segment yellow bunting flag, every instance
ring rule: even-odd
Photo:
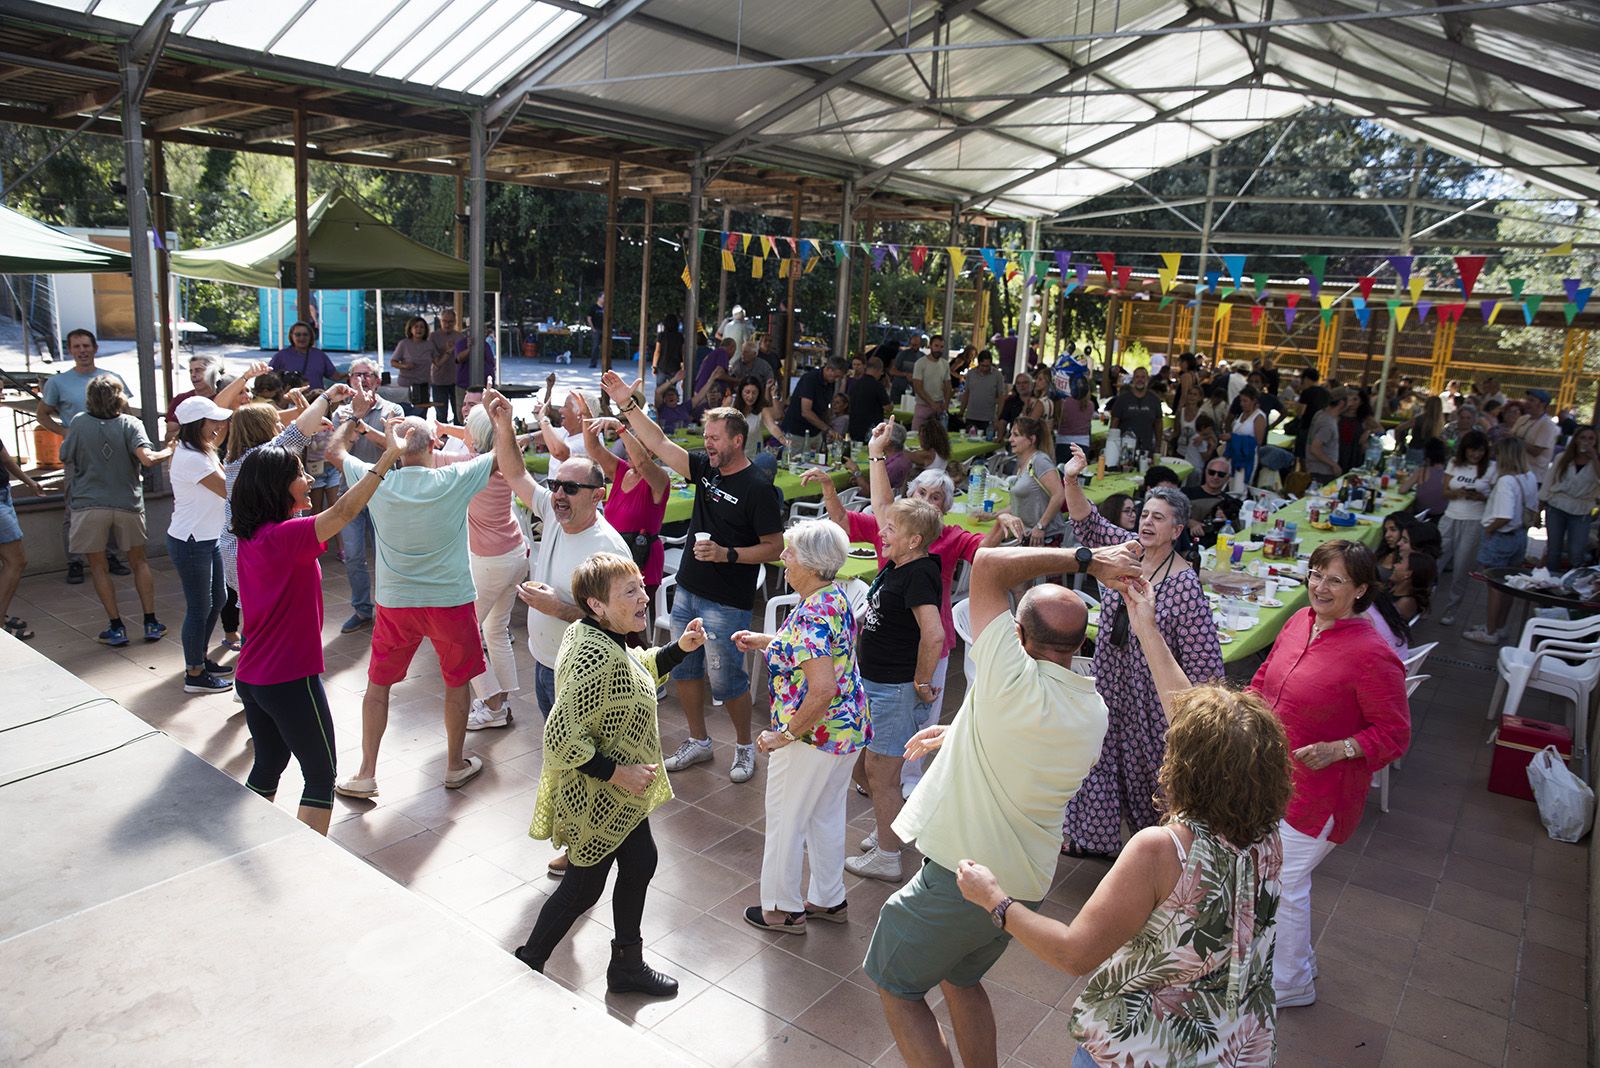
[[[734,253],[725,249],[721,252],[722,260],[722,270],[725,272],[733,272],[735,268]]]
[[[1173,287],[1181,260],[1182,253],[1162,253],[1162,258],[1164,265],[1158,272],[1162,294],[1167,293]]]
[[[1334,294],[1319,294],[1319,299],[1320,307],[1325,310],[1331,308],[1337,299]]]
[[[951,267],[955,273],[959,274],[962,270],[966,256],[963,250],[957,247],[947,247],[946,251],[950,258]]]
[[[1404,329],[1410,313],[1412,309],[1410,305],[1399,305],[1393,309],[1393,313],[1398,329]]]
[[[751,277],[757,279],[763,278],[764,274],[764,258],[759,256],[751,257]]]
[[[1234,306],[1230,303],[1223,302],[1217,305],[1214,312],[1215,321],[1219,324],[1226,323],[1230,321],[1232,311]]]
[[[780,259],[778,275],[779,279],[786,279],[789,275],[790,259]]]
[[[1486,321],[1486,325],[1494,325],[1499,314],[1505,303],[1496,301]]]
[[[1420,275],[1414,274],[1410,280],[1409,285],[1409,290],[1413,304],[1419,300],[1426,284],[1426,279]]]
[[[1570,240],[1543,251],[1542,255],[1547,256],[1569,255],[1574,252],[1574,243]]]
[[[752,234],[748,233],[743,233],[740,235],[742,240],[741,251],[748,252],[749,247],[752,239]]]
[[[802,273],[810,273],[817,266],[821,259],[820,255],[812,255],[805,263]]]
[[[693,279],[688,266],[686,265],[682,273],[681,278],[686,288],[688,288],[692,286]]]
[[[774,244],[771,238],[765,235],[761,235],[760,240],[763,257],[774,255]]]

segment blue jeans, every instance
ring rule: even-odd
[[[192,669],[204,665],[211,638],[227,598],[221,553],[217,540],[197,541],[191,538],[182,542],[169,534],[167,540],[169,556],[180,579],[186,602],[186,610],[181,632],[185,664]]]
[[[918,700],[914,683],[880,683],[863,679],[863,689],[866,696],[873,735],[867,747],[870,751],[886,757],[903,758],[906,744],[920,728],[929,710],[929,705]]]
[[[692,681],[706,678],[709,672],[711,693],[715,700],[725,703],[742,695],[749,696],[750,681],[745,668],[744,654],[739,651],[730,638],[736,631],[749,629],[752,624],[752,610],[732,607],[698,596],[679,585],[673,601],[671,616],[671,630],[674,641],[681,637],[689,622],[699,616],[708,635],[714,635],[702,648],[690,654],[671,671],[671,678],[681,681]]]
[[[1077,1047],[1074,1054],[1073,1059],[1069,1068],[1097,1068],[1096,1061],[1081,1047]]]
[[[351,591],[351,606],[355,613],[367,619],[373,618],[375,613],[372,586],[372,579],[368,559],[368,548],[373,536],[373,530],[370,512],[364,509],[340,531],[340,539],[343,550],[347,575]]]
[[[1592,520],[1589,515],[1577,515],[1547,504],[1545,512],[1545,522],[1548,549],[1547,566],[1552,570],[1563,570],[1582,566],[1585,558],[1589,533]]]
[[[1270,470],[1280,471],[1287,471],[1293,468],[1295,461],[1294,455],[1291,451],[1274,446],[1263,444],[1258,447],[1257,454],[1259,465]]]
[[[453,384],[432,384],[430,388],[436,418],[440,421],[446,421],[459,424],[461,419],[448,415],[454,404],[455,388]]]
[[[1484,535],[1479,544],[1477,560],[1479,566],[1486,567],[1517,568],[1523,565],[1526,553],[1527,533],[1525,528],[1520,527],[1509,531],[1503,529]]]
[[[553,668],[535,661],[534,676],[536,703],[542,715],[547,718],[553,708],[555,701],[555,677]]]

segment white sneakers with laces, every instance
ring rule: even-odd
[[[664,767],[669,772],[676,772],[684,770],[696,764],[710,761],[712,757],[712,744],[709,739],[703,740],[686,738],[673,753],[664,759]]]
[[[512,715],[509,697],[498,711],[492,708],[480,699],[475,698],[471,702],[466,729],[470,731],[506,727],[511,723]]]

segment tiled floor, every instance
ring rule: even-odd
[[[1281,1063],[1297,1065],[1581,1065],[1584,1061],[1587,850],[1548,839],[1531,804],[1487,793],[1484,707],[1493,684],[1492,652],[1425,623],[1417,640],[1444,639],[1413,702],[1415,741],[1393,781],[1391,813],[1377,812],[1376,796],[1356,837],[1331,854],[1316,874],[1313,896],[1320,966],[1319,1003],[1281,1015]],[[846,926],[820,925],[803,938],[765,934],[745,926],[738,914],[755,900],[763,829],[763,778],[737,787],[726,781],[732,729],[712,710],[717,760],[672,777],[677,796],[652,819],[662,858],[646,912],[648,955],[683,984],[670,1002],[608,996],[603,988],[610,912],[603,901],[550,961],[548,974],[707,1065],[827,1065],[899,1064],[873,990],[859,968],[877,908],[893,888],[848,877],[852,919]],[[518,699],[512,728],[469,735],[469,749],[487,757],[486,773],[462,791],[442,790],[441,688],[426,647],[407,681],[396,688],[375,803],[339,802],[332,838],[393,878],[459,914],[508,949],[521,943],[551,885],[543,872],[550,848],[525,836],[540,762],[540,722],[528,699]],[[68,587],[58,574],[27,579],[13,608],[37,629],[36,647],[215,765],[242,779],[251,762],[242,714],[229,696],[185,697],[177,681],[182,604],[175,577],[157,562],[159,609],[173,634],[161,643],[110,650],[91,641],[105,623],[89,586]],[[1072,1056],[1067,1015],[1082,984],[1013,946],[989,976],[1004,1064],[1065,1065]],[[356,762],[367,634],[338,635],[347,596],[341,565],[327,557],[327,680],[345,770]],[[1106,866],[1063,859],[1045,911],[1069,921],[1093,889]],[[660,713],[668,750],[684,735],[681,711],[670,699]],[[851,795],[852,832],[870,829],[867,803]],[[299,789],[291,767],[278,802],[292,808]],[[961,687],[957,659],[946,708],[953,714]],[[125,613],[132,618],[132,591],[122,579]],[[1555,717],[1555,709],[1534,703],[1527,711]]]

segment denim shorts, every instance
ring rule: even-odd
[[[863,688],[866,695],[873,735],[867,746],[869,751],[887,757],[902,758],[907,743],[921,727],[929,710],[928,704],[918,700],[914,683],[879,683],[863,679]]]
[[[699,596],[678,585],[675,591],[670,620],[673,639],[681,637],[689,622],[699,616],[708,635],[714,635],[703,648],[688,655],[671,673],[671,678],[681,681],[691,681],[706,678],[709,670],[711,693],[715,700],[725,702],[749,693],[750,683],[743,654],[738,651],[730,637],[737,631],[750,629],[753,618],[752,610],[732,607]]]
[[[0,490],[0,544],[7,544],[23,540],[23,533],[7,486]]]
[[[1527,537],[1526,529],[1520,527],[1513,531],[1502,530],[1484,534],[1479,546],[1476,563],[1484,567],[1520,567],[1524,562],[1526,553]]]
[[[326,489],[339,487],[341,483],[341,470],[338,465],[326,464],[322,473],[311,477],[310,490]]]

